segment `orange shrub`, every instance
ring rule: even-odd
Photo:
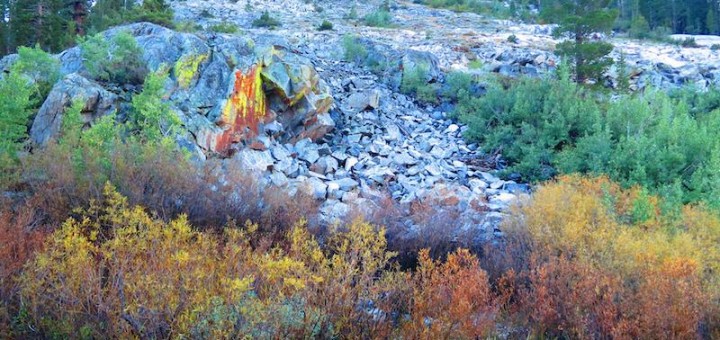
[[[11,338],[11,320],[18,313],[17,306],[17,298],[16,294],[18,289],[16,280],[26,262],[33,258],[36,251],[41,249],[44,240],[48,232],[38,224],[38,217],[35,210],[30,204],[13,202],[8,199],[0,201],[0,260],[0,338]]]
[[[620,306],[616,303],[624,294],[622,282],[617,276],[562,257],[551,258],[548,262],[535,264],[529,275],[530,284],[527,290],[521,292],[521,303],[526,305],[524,312],[530,327],[536,336],[543,335],[568,338],[595,338],[601,335],[621,335],[627,333],[629,325],[622,319]]]
[[[637,291],[637,296],[634,302],[637,306],[626,306],[628,310],[636,309],[638,336],[659,339],[686,339],[699,337],[699,326],[709,305],[707,300],[708,296],[704,293],[697,270],[697,264],[690,260],[681,259],[666,261],[661,268],[649,270],[641,275],[644,280]]]
[[[429,256],[428,250],[422,250],[419,256],[420,264],[416,275],[411,308],[411,321],[402,329],[407,338],[420,339],[475,338],[488,336],[493,332],[498,311],[496,299],[490,289],[486,273],[479,266],[478,259],[466,250],[460,250],[449,255],[447,261],[443,263],[432,260]]]
[[[519,276],[516,285],[525,287],[517,300],[533,332],[544,335],[576,338],[614,337],[685,338],[698,336],[704,326],[711,335],[717,325],[712,312],[720,306],[718,285],[720,274],[718,261],[720,254],[720,216],[702,207],[687,206],[670,215],[660,208],[666,203],[636,188],[625,190],[604,178],[590,178],[567,176],[540,187],[532,198],[518,206],[505,225],[509,240],[522,242],[507,242],[509,253],[529,253],[532,260],[525,264],[510,261],[509,267],[524,274]]]

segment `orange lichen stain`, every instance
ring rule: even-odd
[[[235,71],[235,81],[233,91],[222,112],[221,124],[225,129],[224,133],[216,140],[216,150],[222,152],[227,151],[231,144],[256,137],[259,132],[259,124],[265,121],[268,115],[268,108],[266,95],[263,90],[261,77],[262,65],[253,66],[246,74],[239,70]]]

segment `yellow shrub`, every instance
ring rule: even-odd
[[[685,206],[678,221],[662,216],[659,197],[646,196],[639,188],[624,190],[604,177],[592,178],[573,176],[564,176],[539,188],[533,198],[518,206],[514,214],[507,222],[507,229],[516,232],[526,229],[535,247],[536,254],[546,257],[564,255],[602,268],[614,270],[627,279],[635,273],[649,269],[658,270],[669,261],[690,261],[697,264],[697,271],[702,277],[707,288],[717,287],[720,276],[720,216],[700,206]]]
[[[184,216],[168,222],[155,218],[140,207],[129,207],[126,198],[118,194],[112,186],[106,184],[103,202],[92,202],[89,208],[77,211],[81,221],[70,219],[50,237],[43,252],[27,265],[20,279],[21,295],[28,318],[21,320],[34,336],[44,337],[149,338],[235,338],[244,336],[266,338],[281,334],[293,337],[334,337],[340,334],[377,334],[378,329],[390,329],[390,320],[377,320],[360,306],[398,288],[388,286],[387,276],[382,274],[393,254],[386,251],[385,232],[361,221],[350,224],[348,230],[332,235],[329,248],[323,250],[301,221],[288,232],[286,242],[267,247],[260,238],[257,225],[248,222],[243,229],[230,225],[221,236],[194,230]]]

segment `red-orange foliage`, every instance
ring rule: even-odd
[[[703,291],[697,271],[697,264],[684,259],[666,261],[662,268],[649,270],[641,275],[645,282],[638,288],[633,306],[624,306],[629,310],[636,308],[638,335],[648,338],[663,339],[687,339],[699,337],[698,328],[708,305],[708,297]]]
[[[48,233],[45,229],[37,225],[38,220],[33,207],[29,204],[24,204],[14,207],[10,200],[2,200],[0,204],[1,208],[0,213],[0,339],[11,335],[3,333],[3,325],[9,325],[12,313],[16,313],[14,300],[17,289],[15,278],[21,271],[26,262],[31,259],[35,252],[40,249]]]
[[[446,262],[438,262],[431,259],[428,250],[422,250],[419,255],[420,264],[415,277],[415,285],[411,308],[411,321],[404,329],[405,334],[411,339],[429,339],[474,338],[488,336],[494,329],[498,309],[495,298],[490,289],[486,273],[480,268],[477,258],[466,250],[461,249],[449,255]]]
[[[619,278],[611,274],[565,258],[561,257],[552,259],[545,263],[532,265],[529,276],[530,284],[527,290],[521,292],[521,303],[526,304],[525,316],[536,335],[548,335],[556,337],[577,338],[594,338],[600,335],[625,334],[627,326],[620,316],[620,306],[616,303],[623,292]]]
[[[604,178],[582,178],[569,176],[561,178],[537,190],[532,200],[521,205],[504,229],[510,233],[508,254],[530,254],[526,265],[510,262],[510,267],[525,273],[515,283],[523,288],[515,299],[531,333],[540,336],[579,338],[628,338],[675,339],[696,338],[717,332],[717,322],[713,314],[718,308],[717,240],[720,236],[720,221],[716,214],[701,207],[687,207],[671,218],[662,214],[660,198],[644,196],[638,188],[625,190]]]

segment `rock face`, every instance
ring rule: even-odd
[[[72,105],[73,101],[78,100],[85,102],[82,112],[86,123],[90,122],[98,117],[115,111],[118,97],[103,88],[98,84],[75,73],[70,73],[54,85],[50,93],[38,112],[30,131],[31,140],[37,144],[42,145],[46,143],[59,132],[62,125],[62,117],[65,110]]]
[[[226,155],[250,145],[265,145],[268,138],[276,138],[282,142],[295,142],[304,138],[319,140],[334,128],[334,123],[328,112],[334,101],[329,88],[318,75],[310,61],[288,50],[282,38],[261,35],[254,40],[247,37],[181,33],[149,23],[139,23],[114,28],[103,33],[109,40],[120,32],[127,32],[134,36],[143,53],[143,59],[149,71],[165,67],[170,68],[170,76],[166,86],[168,101],[174,111],[179,112],[187,130],[198,146],[208,153]],[[81,96],[87,101],[86,110],[90,118],[110,112],[117,107],[118,96],[104,90],[102,86],[83,77],[89,78],[82,62],[80,51],[77,47],[59,54],[62,72],[68,74],[53,90],[40,111],[32,129],[33,140],[39,144],[44,144],[58,133],[63,111],[75,97]]]

